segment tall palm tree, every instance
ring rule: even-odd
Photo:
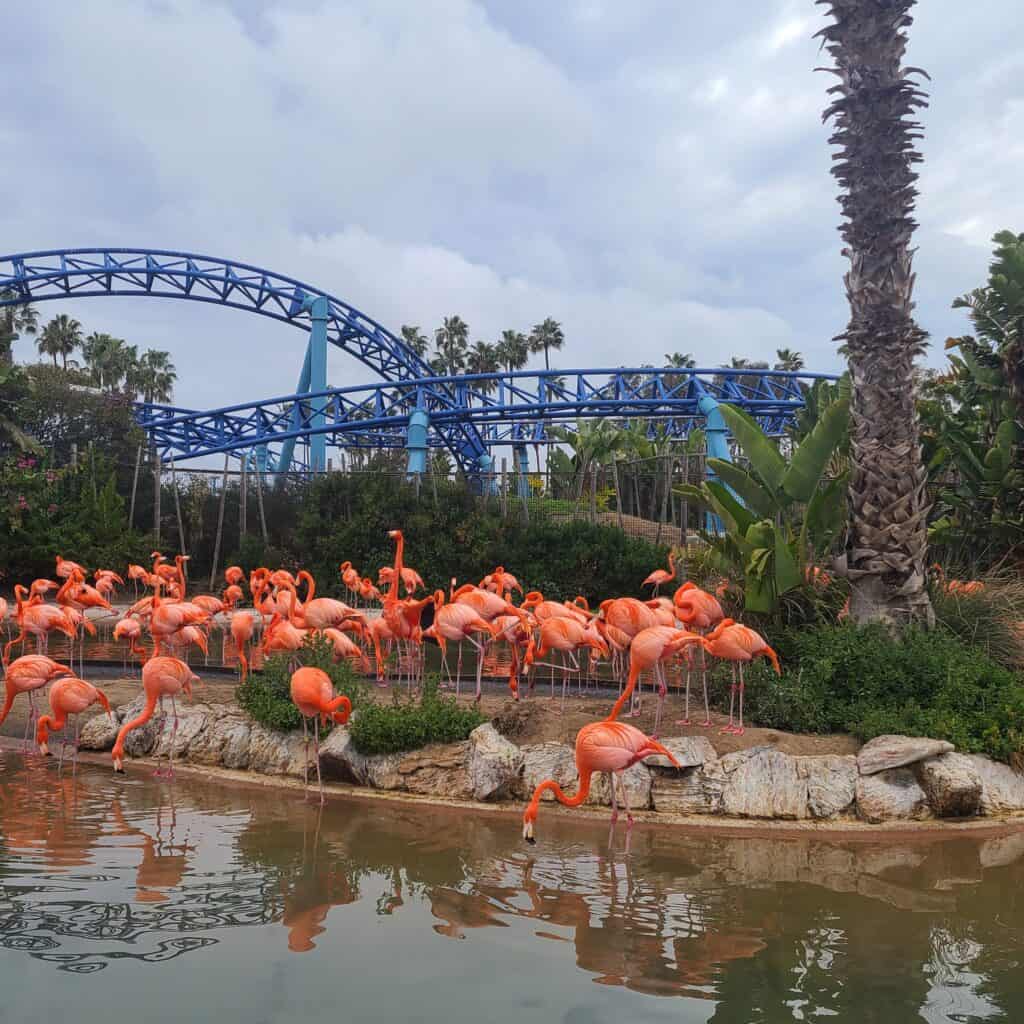
[[[133,370],[138,359],[137,347],[126,344],[123,340],[104,333],[92,332],[81,345],[85,365],[95,385],[110,390],[116,389],[126,382]]]
[[[788,372],[797,372],[803,369],[805,364],[802,354],[787,348],[776,350],[777,361],[772,369]]]
[[[41,354],[51,356],[55,367],[57,366],[57,357],[61,357],[63,368],[67,369],[68,358],[82,342],[81,323],[65,314],[60,314],[49,321],[38,338],[37,347]]]
[[[682,353],[678,352],[664,354],[664,365],[668,367],[684,369],[693,369],[696,365],[695,358],[689,353]],[[681,376],[672,374],[667,374],[664,378],[665,386],[671,389],[676,387],[682,380]]]
[[[38,328],[38,311],[27,303],[0,308],[0,365],[12,363],[13,357],[12,344],[22,335],[36,335]],[[0,300],[7,300],[15,297],[13,291],[7,289],[0,292]]]
[[[126,384],[129,390],[142,397],[144,401],[152,403],[166,403],[171,401],[173,394],[173,386],[177,379],[176,368],[170,360],[170,353],[160,350],[146,350],[131,369]]]
[[[498,350],[498,357],[501,363],[510,373],[525,366],[530,352],[530,345],[527,337],[523,333],[512,330],[504,330],[497,346]]]
[[[532,355],[543,351],[545,360],[545,369],[550,369],[549,358],[549,350],[561,350],[565,342],[564,334],[559,322],[549,317],[533,327],[528,339],[529,351]]]
[[[851,383],[851,435],[850,518],[845,567],[851,583],[850,614],[856,622],[880,621],[895,629],[915,622],[930,624],[934,618],[925,584],[927,496],[916,409],[914,358],[921,352],[925,335],[913,319],[912,233],[916,175],[914,141],[922,133],[912,118],[927,100],[910,76],[918,70],[902,65],[914,0],[826,0],[832,22],[820,32],[835,63],[836,82],[824,117],[835,122],[831,140],[840,150],[833,162],[844,220],[840,230],[851,265],[844,279],[852,316],[840,339],[848,348]]]
[[[501,367],[498,356],[498,346],[482,341],[476,341],[467,353],[466,366],[467,373],[480,374],[496,373]],[[475,390],[488,394],[496,388],[496,382],[492,379],[475,382]]]
[[[463,372],[468,344],[469,326],[457,315],[444,318],[442,326],[436,330],[434,338],[437,364],[443,366],[443,372],[452,376]]]
[[[425,356],[429,346],[429,340],[427,336],[423,334],[418,326],[408,325],[402,325],[401,330],[401,336],[403,341],[415,354],[421,358]]]

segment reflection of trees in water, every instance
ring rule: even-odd
[[[213,943],[212,929],[273,924],[289,949],[300,953],[317,947],[335,919],[331,912],[365,898],[383,915],[399,914],[410,902],[428,905],[438,935],[459,939],[526,921],[538,940],[572,947],[574,961],[597,982],[645,993],[715,999],[713,1022],[764,1022],[829,1014],[863,1022],[916,1019],[926,1004],[934,1017],[996,1015],[1024,1005],[1024,895],[1024,835],[989,841],[864,844],[764,837],[730,838],[641,829],[634,837],[630,856],[608,853],[597,833],[584,829],[527,855],[518,842],[516,822],[413,805],[356,802],[315,807],[289,793],[261,794],[254,814],[250,797],[189,784],[112,786],[108,778],[86,771],[76,781],[23,773],[0,784],[0,944],[74,971],[98,970],[117,958],[159,962]],[[237,817],[233,868],[198,877],[192,865],[211,811]],[[134,899],[103,901],[106,888],[134,880]],[[131,856],[128,872],[108,866]],[[97,853],[114,845],[116,858]]]

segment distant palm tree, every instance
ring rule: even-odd
[[[138,360],[137,348],[126,344],[122,339],[118,339],[108,334],[92,332],[81,345],[85,367],[89,372],[94,384],[102,388],[113,390],[123,385],[133,371]]]
[[[482,341],[477,341],[468,351],[466,362],[466,369],[469,374],[484,374],[495,373],[502,368],[498,357],[498,346]],[[497,382],[492,379],[479,381],[474,384],[475,389],[487,394],[494,390]]]
[[[797,372],[803,369],[805,364],[802,354],[787,348],[776,350],[777,361],[772,369],[789,372]]]
[[[173,388],[177,378],[176,368],[170,360],[170,353],[160,350],[146,350],[139,358],[131,369],[126,383],[128,390],[142,397],[144,401],[152,403],[166,403],[171,401],[173,394]]]
[[[401,337],[405,344],[418,356],[422,358],[425,356],[429,346],[429,338],[423,334],[418,326],[406,325],[401,326]]]
[[[512,330],[506,330],[502,332],[501,340],[498,344],[498,357],[501,364],[510,372],[521,369],[526,364],[530,351],[530,344],[527,338],[523,333]]]
[[[449,375],[454,375],[463,372],[468,344],[469,327],[458,315],[444,318],[442,326],[435,331],[434,337],[436,354],[435,359],[444,368],[442,372]]]
[[[565,342],[564,335],[560,323],[549,317],[533,327],[528,339],[529,353],[536,354],[543,351],[545,360],[545,369],[550,369],[549,358],[549,350],[561,350]]]
[[[13,357],[12,344],[22,335],[36,335],[38,327],[38,311],[27,303],[0,308],[0,364],[11,364]],[[15,297],[13,291],[7,289],[0,292],[0,300],[7,300]]]
[[[57,357],[61,357],[63,368],[67,369],[68,358],[82,342],[81,323],[65,314],[60,314],[49,321],[38,338],[37,347],[41,354],[51,356],[55,367],[57,366]]]
[[[689,353],[683,353],[675,352],[670,354],[666,353],[664,356],[666,367],[689,369],[695,368],[696,364],[694,357]]]

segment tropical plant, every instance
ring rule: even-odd
[[[38,328],[38,311],[30,304],[7,305],[0,309],[0,364],[11,364],[13,357],[13,343],[23,335],[36,335]],[[9,289],[0,291],[0,301],[12,300],[16,295]]]
[[[13,451],[41,453],[42,448],[38,441],[23,429],[23,403],[32,391],[32,380],[21,366],[0,363],[0,454],[8,454]]]
[[[467,353],[469,326],[457,315],[444,318],[442,326],[435,331],[435,355],[431,363],[433,369],[443,375],[455,375],[463,372]]]
[[[476,341],[468,352],[466,362],[466,369],[469,374],[488,374],[495,373],[501,369],[498,347],[483,341]],[[497,382],[492,379],[478,381],[474,383],[474,388],[486,394],[494,390]]]
[[[894,630],[915,622],[929,624],[934,620],[925,581],[928,503],[915,404],[914,363],[926,336],[913,319],[912,237],[917,155],[914,146],[920,127],[910,119],[926,100],[910,76],[918,71],[902,64],[914,0],[825,0],[832,20],[819,34],[834,61],[837,82],[829,91],[832,99],[823,116],[836,124],[830,141],[840,148],[831,168],[841,188],[839,200],[844,217],[841,232],[851,264],[844,280],[852,317],[840,338],[848,349],[851,380],[851,428],[850,525],[844,570],[852,587],[850,613],[856,622],[881,621]]]
[[[135,371],[138,360],[138,353],[136,347],[127,345],[123,340],[115,338],[108,334],[92,332],[82,344],[83,360],[92,380],[95,385],[108,390],[115,390],[127,381]]]
[[[675,488],[678,494],[702,504],[720,517],[726,532],[706,537],[718,555],[721,569],[745,576],[745,607],[750,611],[775,614],[784,595],[806,584],[811,570],[831,546],[843,526],[846,475],[825,481],[825,470],[848,430],[848,400],[841,397],[826,409],[813,429],[794,451],[788,465],[776,445],[746,412],[728,405],[720,406],[722,415],[749,463],[745,466],[713,458],[707,460],[708,469],[716,475],[698,486],[686,485]]]
[[[511,373],[525,366],[530,352],[530,345],[526,336],[520,332],[512,330],[504,330],[497,346],[497,357],[500,363]]]
[[[788,372],[798,372],[804,368],[804,360],[802,354],[787,348],[776,350],[777,361],[772,369]]]
[[[170,402],[173,396],[173,388],[177,378],[176,368],[170,360],[170,353],[160,350],[146,350],[138,360],[128,369],[126,386],[129,391],[142,397],[144,401],[152,403],[163,403]]]
[[[954,308],[966,308],[978,338],[989,343],[1001,359],[1005,376],[1017,408],[1017,418],[1024,421],[1024,235],[1005,230],[994,235],[995,246],[987,286],[971,291],[953,302]]]
[[[37,350],[43,355],[51,356],[56,368],[58,356],[62,359],[62,366],[67,369],[68,357],[82,344],[81,323],[65,314],[60,314],[49,321],[37,338]]]
[[[550,369],[549,356],[549,350],[560,351],[564,345],[565,340],[563,331],[560,323],[549,317],[533,327],[528,339],[529,352],[533,354],[544,353],[545,369]]]
[[[578,501],[592,465],[605,463],[626,444],[626,436],[622,429],[609,419],[589,420],[577,420],[575,431],[559,426],[549,427],[549,435],[570,446],[573,452],[571,463],[573,479],[573,494]],[[553,471],[566,468],[553,452],[552,459]]]
[[[418,326],[408,325],[401,326],[401,336],[403,341],[415,354],[421,358],[425,356],[429,346],[429,340],[427,336],[423,334]]]

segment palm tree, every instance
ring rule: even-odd
[[[82,342],[81,323],[65,314],[60,314],[49,321],[38,338],[37,347],[41,354],[51,356],[55,367],[57,366],[57,356],[61,357],[63,368],[67,369],[68,358]]]
[[[418,356],[422,358],[425,356],[429,346],[429,340],[427,336],[423,334],[418,326],[406,325],[401,326],[401,336],[404,343]]]
[[[13,359],[12,344],[22,335],[36,335],[38,327],[38,311],[28,303],[3,307],[0,311],[0,365],[11,363]],[[0,292],[0,300],[8,300],[15,297],[14,292],[8,289]]]
[[[530,350],[530,344],[527,338],[523,333],[505,329],[502,333],[501,340],[497,345],[499,362],[510,372],[521,369],[526,364]]]
[[[468,344],[469,327],[458,315],[443,318],[443,326],[437,329],[434,335],[437,365],[443,366],[442,372],[452,376],[463,372]]]
[[[161,350],[146,350],[131,369],[126,382],[127,389],[142,397],[144,401],[151,403],[169,403],[173,395],[173,386],[177,379],[176,368],[171,362],[169,353]]]
[[[477,341],[468,351],[466,362],[466,369],[469,374],[483,374],[496,373],[501,367],[498,356],[498,347],[483,341]],[[491,379],[478,381],[474,385],[475,389],[487,394],[494,390],[497,382]]]
[[[689,353],[684,353],[674,352],[673,354],[665,353],[664,358],[666,367],[689,369],[695,368],[696,364],[694,357]]]
[[[138,360],[137,348],[126,344],[122,339],[118,339],[108,334],[93,332],[85,340],[81,346],[85,365],[95,385],[110,390],[118,389],[131,375]]]
[[[910,119],[926,100],[903,64],[913,0],[826,0],[832,21],[820,33],[837,67],[825,118],[835,120],[831,142],[840,148],[832,163],[844,219],[840,229],[851,264],[844,280],[852,317],[840,338],[848,347],[851,384],[851,437],[850,518],[845,565],[851,584],[850,615],[857,622],[880,621],[895,629],[914,622],[929,624],[935,619],[925,585],[927,474],[922,462],[916,406],[914,363],[926,336],[913,319],[912,232],[916,174],[913,165],[922,158],[913,149],[921,127]]]
[[[529,353],[536,354],[543,351],[545,360],[545,369],[550,369],[549,358],[549,350],[561,350],[564,345],[565,339],[560,323],[549,317],[533,327],[528,339]]]
[[[803,369],[805,364],[802,354],[787,348],[776,350],[777,361],[772,369],[788,372],[798,372]]]

